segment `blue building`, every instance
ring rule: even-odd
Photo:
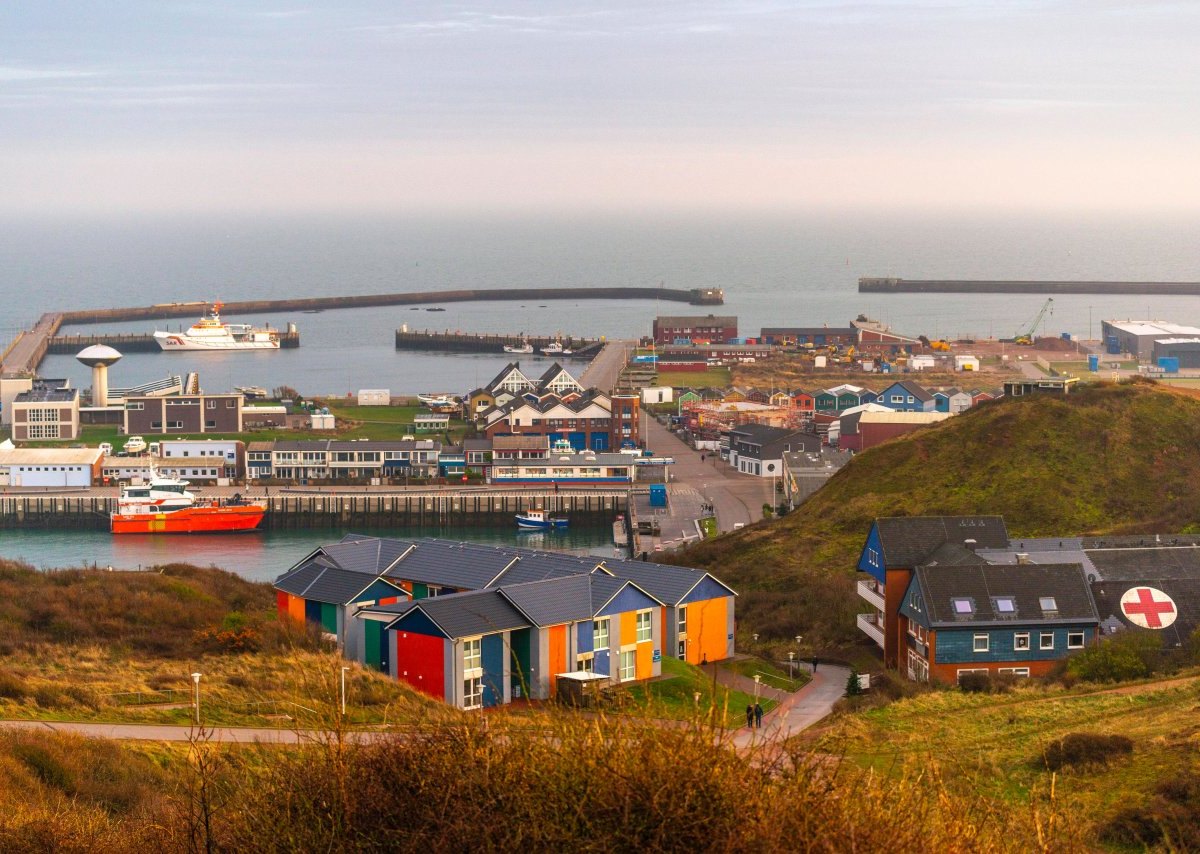
[[[933,395],[917,384],[909,381],[899,381],[892,384],[879,393],[875,401],[879,404],[898,411],[908,411],[915,412],[936,411],[935,399]]]

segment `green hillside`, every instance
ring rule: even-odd
[[[818,645],[837,646],[857,642],[853,616],[860,608],[852,592],[855,562],[873,519],[883,516],[947,514],[1003,514],[1013,537],[1097,533],[1181,532],[1195,529],[1200,501],[1200,399],[1148,383],[1090,385],[1067,397],[1034,397],[999,400],[858,455],[815,496],[789,516],[759,524],[671,555],[674,562],[711,569],[739,592],[739,629],[781,639],[800,634]]]

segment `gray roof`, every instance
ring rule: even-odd
[[[373,576],[329,566],[322,566],[318,561],[314,561],[287,575],[275,583],[276,588],[308,600],[332,604],[342,605],[350,603],[356,596],[379,579]]]
[[[894,517],[877,519],[875,523],[884,557],[884,566],[892,568],[910,568],[924,562],[938,547],[947,542],[963,543],[968,539],[974,539],[980,548],[1004,548],[1008,546],[1008,537],[1003,516],[939,516],[935,517]]]
[[[448,636],[455,639],[531,627],[531,623],[508,601],[494,588],[421,599],[397,618],[397,623],[419,610],[445,631]]]
[[[1179,547],[1160,547],[1087,549],[1086,552],[1100,580],[1189,578],[1200,579],[1200,548],[1191,545]]]
[[[1082,567],[1077,564],[1046,564],[996,565],[969,565],[921,566],[914,572],[924,598],[925,607],[933,626],[1089,623],[1099,623],[1099,617]],[[970,599],[974,610],[968,614],[956,614],[951,603],[955,598]],[[1016,608],[1011,612],[996,611],[995,597],[1014,597]],[[1043,611],[1040,601],[1044,597],[1053,597],[1056,610]]]
[[[708,573],[700,570],[677,566],[630,560],[611,561],[606,560],[604,565],[617,577],[631,580],[644,590],[667,605],[676,606]]]
[[[592,558],[582,558],[570,555],[555,553],[521,553],[513,564],[490,583],[491,586],[519,584],[577,575],[589,572],[597,565],[597,560]]]
[[[800,431],[790,430],[783,428],[760,424],[745,424],[730,428],[729,432],[732,437],[737,437],[749,444],[755,444],[762,445]]]
[[[1200,622],[1200,577],[1183,578],[1175,577],[1156,578],[1151,576],[1147,578],[1100,581],[1092,582],[1091,588],[1098,610],[1107,625],[1142,632],[1159,632],[1165,647],[1178,647],[1186,645]],[[1120,606],[1120,600],[1126,592],[1136,586],[1153,587],[1171,597],[1177,610],[1176,618],[1171,625],[1160,629],[1142,628],[1131,623],[1125,616]]]
[[[542,627],[591,619],[595,612],[593,604],[592,579],[587,575],[574,575],[544,581],[502,586],[496,589],[535,625]]]
[[[462,589],[478,589],[488,586],[517,556],[510,551],[486,546],[435,540],[423,540],[416,543],[416,547],[385,573],[388,577]]]

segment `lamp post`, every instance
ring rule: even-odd
[[[344,665],[341,669],[341,683],[340,687],[341,701],[341,714],[343,718],[346,716],[346,673],[350,668]]]
[[[201,676],[201,672],[194,672],[191,674],[194,684],[194,701],[195,723],[198,727],[200,724],[200,696],[199,689]]]
[[[754,697],[756,706],[758,704],[759,696],[759,689],[761,682],[761,674],[754,674],[755,690]]]
[[[795,676],[794,672],[795,658],[796,654],[795,651],[788,651],[789,663],[789,673],[790,677],[794,680]]]

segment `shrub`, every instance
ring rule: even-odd
[[[1150,847],[1164,844],[1168,850],[1187,851],[1200,850],[1200,782],[1191,774],[1162,781],[1158,786],[1155,795],[1145,805],[1124,807],[1099,829],[1102,840],[1116,845]]]
[[[1130,754],[1133,749],[1133,741],[1127,737],[1119,735],[1108,735],[1093,733],[1073,733],[1051,743],[1045,750],[1043,758],[1045,766],[1054,772],[1065,767],[1094,766],[1105,766],[1116,756]]]
[[[28,695],[28,690],[23,679],[10,671],[4,670],[0,670],[0,698],[14,699],[19,700]]]
[[[990,693],[992,689],[992,682],[991,675],[986,672],[972,672],[959,675],[958,683],[961,690],[965,693]]]
[[[1110,639],[1105,639],[1073,656],[1068,661],[1068,672],[1081,679],[1094,682],[1117,682],[1150,677],[1162,666],[1162,654],[1161,639],[1154,633],[1126,631]]]

